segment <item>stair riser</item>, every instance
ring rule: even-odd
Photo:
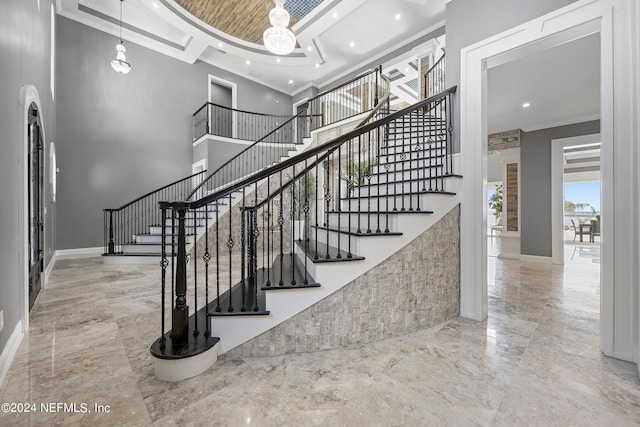
[[[387,210],[387,199],[389,212],[394,209],[394,200],[397,210],[401,210],[403,206],[403,200],[405,210],[410,210],[411,205],[415,211],[419,205],[420,210],[430,210],[428,201],[430,194],[419,194],[421,195],[403,196],[393,196],[377,198],[373,198],[361,200],[361,210]],[[342,200],[341,203],[342,210],[349,212],[358,210],[358,205],[357,201],[351,201],[351,208],[349,208],[348,200]]]
[[[413,181],[406,181],[402,183],[395,183],[366,186],[363,186],[355,189],[353,193],[354,196],[363,198],[367,198],[371,196],[387,195],[387,194],[391,195],[402,194],[411,192],[416,193],[429,190],[429,181],[421,179],[416,181],[415,176]]]
[[[406,152],[403,156],[404,150],[397,154],[390,153],[393,149],[386,149],[378,158],[376,165],[382,166],[387,163],[391,163],[392,164],[410,160],[430,160],[434,161],[438,159],[442,159],[444,154],[444,150],[440,148],[435,147],[431,149],[421,146],[420,150],[413,149],[411,152]]]
[[[321,243],[328,244],[336,248],[340,245],[340,249],[346,253],[351,249],[351,253],[358,254],[360,249],[360,245],[362,241],[362,238],[344,233],[339,233],[330,229],[327,236],[327,229],[318,229],[318,241]]]
[[[386,156],[396,155],[401,156],[404,152],[408,158],[410,152],[414,153],[414,157],[418,145],[423,152],[431,153],[429,155],[438,155],[443,154],[444,148],[444,142],[437,141],[429,145],[426,140],[421,139],[418,141],[404,141],[395,141],[395,143],[391,141],[385,147],[381,147],[380,150],[381,159],[385,159]]]
[[[159,235],[137,235],[139,236],[134,236],[135,240],[135,242],[140,243],[151,243],[161,245],[162,241],[162,237]],[[171,240],[171,236],[167,236],[166,238],[169,243]],[[189,237],[188,236],[186,242],[188,245],[191,241]],[[176,243],[178,239],[176,235],[175,239]]]
[[[372,182],[380,182],[387,183],[387,177],[389,177],[389,182],[393,182],[399,180],[404,180],[417,177],[419,172],[419,177],[421,178],[426,174],[428,178],[430,170],[432,175],[441,174],[445,168],[442,164],[438,163],[440,159],[435,159],[431,165],[428,161],[407,161],[400,163],[392,164],[387,172],[384,166],[377,166],[373,168],[371,178]],[[368,181],[365,177],[365,183]]]
[[[150,234],[161,234],[162,232],[162,227],[158,226],[150,226],[149,229]],[[189,226],[185,226],[185,230],[187,235],[196,233],[196,228],[194,227]],[[167,236],[170,236],[172,232],[172,228],[173,227],[169,226],[165,228],[165,232]],[[177,237],[178,231],[178,223],[176,220],[175,229],[175,234]]]
[[[142,245],[128,244],[122,246],[122,251],[125,255],[128,254],[138,254],[142,253],[149,254],[157,254],[158,256],[161,254],[162,246],[161,244],[153,245]],[[165,249],[167,254],[171,254],[172,249],[171,245],[165,245]],[[177,246],[173,251],[177,252]]]
[[[404,173],[401,171],[385,174],[380,174],[372,175],[370,180],[365,179],[365,187],[367,184],[374,185],[385,185],[388,183],[391,185],[395,183],[399,183],[412,180],[425,181],[427,186],[428,186],[430,175],[432,179],[434,179],[443,175],[445,171],[442,167],[435,167],[411,170],[405,169]],[[358,187],[354,187],[355,194],[357,195]]]
[[[340,227],[344,228],[347,227],[357,229],[358,225],[365,230],[370,227],[373,231],[379,229],[383,231],[387,229],[387,218],[389,231],[398,231],[398,219],[397,215],[391,214],[373,214],[369,215],[364,213],[329,213],[329,227],[338,227],[338,222],[340,222]],[[349,224],[349,218],[351,221]]]
[[[188,227],[201,227],[205,226],[205,219],[186,219],[184,224]],[[172,225],[172,220],[170,219],[166,219],[165,224],[166,227],[171,227]],[[177,219],[174,224],[177,229],[178,223]],[[212,219],[209,220],[210,224]],[[156,227],[159,228],[161,227]]]

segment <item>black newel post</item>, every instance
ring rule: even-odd
[[[188,209],[186,203],[180,203],[175,205],[178,221],[178,247],[176,263],[175,291],[176,299],[172,315],[172,324],[171,339],[174,345],[186,344],[188,337],[189,311],[186,298],[187,288],[187,265],[186,242],[185,215]]]
[[[115,254],[114,234],[113,229],[113,211],[109,211],[109,235],[108,250],[108,254]]]

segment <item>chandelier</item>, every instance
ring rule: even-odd
[[[127,74],[130,70],[131,66],[126,60],[125,54],[126,50],[123,44],[122,37],[122,6],[124,0],[120,0],[120,18],[119,22],[120,34],[119,43],[116,47],[117,54],[115,59],[111,61],[111,65],[114,70],[119,73],[123,74]]]
[[[287,28],[290,20],[290,14],[282,7],[286,0],[274,0],[276,5],[269,13],[269,19],[272,26],[266,30],[263,35],[264,47],[271,52],[278,55],[285,55],[291,53],[294,49],[296,45],[296,38],[292,31]]]

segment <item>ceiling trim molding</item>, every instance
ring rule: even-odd
[[[591,121],[596,120],[600,120],[600,112],[596,113],[588,114],[568,118],[545,122],[538,123],[524,126],[521,126],[521,129],[526,132],[530,132],[545,129],[569,125]]]

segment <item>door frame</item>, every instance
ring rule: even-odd
[[[634,173],[633,145],[638,134],[634,129],[633,104],[628,108],[629,95],[623,96],[621,90],[634,88],[634,69],[622,63],[633,51],[633,24],[628,15],[637,10],[629,0],[581,0],[473,45],[461,49],[460,115],[460,144],[464,176],[461,209],[461,316],[477,320],[486,320],[488,310],[486,245],[483,234],[486,229],[486,170],[487,148],[486,74],[493,58],[523,49],[530,48],[538,42],[546,42],[551,47],[567,40],[554,40],[572,32],[575,38],[581,30],[592,32],[595,25],[601,35],[601,76],[602,194],[602,227],[601,312],[601,349],[604,354],[625,360],[635,360],[638,356],[638,326],[634,324],[637,314],[637,302],[633,298],[637,275],[636,261],[638,249],[628,237],[630,232],[636,237],[634,209],[614,209],[614,202],[632,205],[639,200],[624,201],[623,196],[629,197],[637,190],[635,181],[629,179]],[[614,227],[614,223],[633,227],[631,231]],[[619,94],[614,93],[614,76]],[[614,118],[614,104],[617,112]]]
[[[31,85],[24,85],[21,89],[19,98],[21,122],[20,131],[22,135],[20,139],[22,146],[18,164],[19,184],[18,219],[19,217],[18,233],[21,238],[18,243],[19,286],[23,287],[19,294],[19,322],[23,333],[27,331],[29,327],[29,266],[28,241],[29,237],[28,228],[29,215],[28,200],[28,190],[29,170],[28,161],[29,157],[28,148],[29,143],[28,139],[29,109],[32,103],[37,106],[40,118],[43,145],[46,149],[45,121],[39,94],[35,86]],[[47,185],[43,185],[43,219],[46,225],[46,215]],[[47,244],[46,228],[43,232],[44,267],[46,271],[46,252]],[[46,275],[43,270],[41,281],[41,288],[46,289]],[[43,175],[47,176],[47,161],[43,165]]]
[[[237,84],[231,81],[209,74],[208,77],[208,96],[207,98],[209,103],[213,102],[211,98],[212,96],[211,85],[214,83],[227,88],[231,89],[232,101],[232,109],[237,111]],[[235,140],[237,137],[237,112],[233,110],[232,115],[232,136]],[[211,129],[212,124],[210,121],[209,125],[209,129]]]
[[[602,138],[599,133],[594,134],[555,139],[551,140],[551,198],[552,264],[564,264],[564,196],[564,169],[563,152],[565,147],[587,144],[600,143]]]

